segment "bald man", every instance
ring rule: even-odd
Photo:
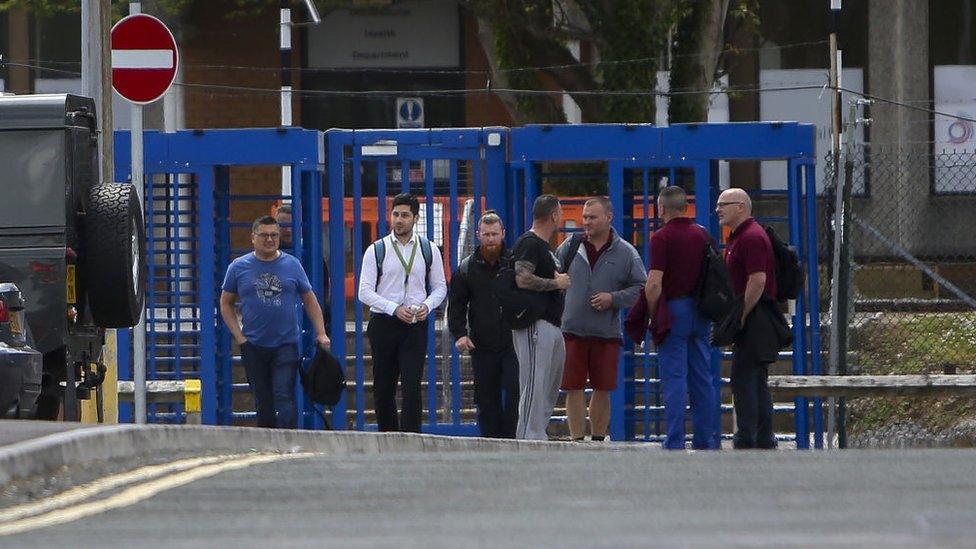
[[[777,355],[768,351],[779,344],[769,341],[768,316],[756,314],[759,308],[772,308],[771,314],[779,314],[775,304],[776,294],[775,261],[771,241],[762,226],[752,218],[752,200],[743,189],[732,188],[722,192],[716,205],[716,212],[721,224],[731,230],[725,256],[735,296],[743,298],[742,327],[733,348],[731,379],[737,428],[734,440],[734,449],[771,449],[776,447],[772,420],[773,406],[768,384],[768,368]]]

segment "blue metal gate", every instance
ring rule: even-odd
[[[502,210],[505,201],[504,166],[508,131],[503,128],[383,131],[331,130],[326,133],[329,160],[328,185],[331,250],[348,250],[346,254],[332,253],[330,257],[333,333],[348,333],[352,340],[333,338],[333,350],[340,357],[351,357],[354,362],[352,376],[355,386],[333,411],[337,428],[376,429],[375,419],[367,417],[369,394],[365,389],[373,382],[366,379],[369,372],[364,331],[364,310],[357,297],[362,255],[368,244],[388,231],[388,200],[400,192],[410,192],[422,198],[422,217],[416,229],[440,247],[447,272],[453,272],[465,250],[458,237],[466,202],[472,219],[478,219],[483,208]],[[470,382],[462,381],[463,367],[452,340],[448,336],[442,307],[429,325],[426,377],[423,383],[426,413],[423,423],[424,432],[446,434],[478,434],[471,417],[470,391]],[[348,286],[345,273],[352,272],[352,281]],[[371,215],[363,215],[365,205]],[[347,320],[347,311],[352,311],[352,317]]]
[[[316,288],[322,288],[322,238],[328,242],[333,349],[350,364],[352,388],[334,411],[336,428],[375,429],[375,421],[368,414],[369,386],[363,308],[356,297],[363,250],[388,229],[388,199],[403,190],[421,196],[424,210],[419,229],[440,245],[447,272],[452,272],[471,244],[472,236],[461,237],[462,219],[476,220],[484,208],[496,209],[505,221],[509,245],[531,224],[531,204],[542,191],[548,165],[561,162],[598,162],[616,212],[614,229],[630,238],[647,262],[650,235],[659,225],[654,198],[662,182],[683,184],[696,197],[696,219],[718,237],[721,231],[711,208],[720,192],[717,165],[722,160],[785,160],[787,191],[780,192],[783,214],[759,220],[781,224],[808,264],[808,288],[796,304],[794,318],[796,345],[781,357],[792,361],[794,373],[820,374],[814,134],[813,126],[789,123],[679,125],[664,129],[643,125],[532,126],[521,128],[402,130],[333,130],[323,133],[296,129],[188,131],[146,134],[146,212],[151,269],[147,313],[149,379],[202,378],[204,385],[204,422],[227,424],[252,418],[253,411],[234,408],[234,393],[246,391],[246,383],[234,377],[232,346],[216,310],[220,283],[228,262],[245,250],[231,249],[232,233],[249,225],[251,220],[235,217],[242,204],[291,200],[294,208],[295,254],[300,256]],[[471,382],[439,313],[428,334],[425,432],[475,435]],[[618,440],[660,440],[663,418],[655,352],[629,348],[622,359],[619,390],[612,396],[611,436]],[[245,196],[231,192],[231,166],[289,166],[293,195],[268,194]],[[814,400],[810,422],[810,402],[799,399],[780,410],[794,415],[797,445],[807,447],[812,422],[815,446],[822,446],[821,404]],[[116,133],[117,179],[126,180],[129,172],[128,133]],[[120,338],[120,379],[132,378],[126,337]],[[154,421],[180,420],[179,406],[151,410]],[[306,404],[303,426],[320,426]],[[716,350],[712,360],[717,373],[725,357]],[[322,170],[326,156],[328,184],[322,188]],[[305,344],[312,342],[307,322]]]
[[[809,286],[796,304],[793,321],[796,344],[791,352],[781,353],[781,358],[792,361],[794,374],[820,374],[816,238],[816,198],[813,168],[815,161],[814,126],[793,123],[750,123],[742,124],[695,124],[658,128],[648,125],[605,125],[531,126],[511,130],[511,158],[509,169],[515,194],[525,199],[515,201],[509,214],[524,231],[528,224],[524,214],[541,191],[539,175],[547,163],[568,162],[606,162],[607,190],[615,210],[614,229],[635,244],[647,265],[650,254],[650,235],[659,223],[654,202],[661,178],[668,184],[682,184],[695,198],[696,220],[721,241],[721,231],[712,208],[720,192],[717,165],[721,160],[781,160],[787,162],[787,190],[784,194],[787,216],[758,217],[759,222],[785,224],[789,239],[807,261]],[[664,432],[660,377],[657,371],[656,352],[631,348],[631,344],[620,360],[619,387],[612,395],[611,437],[617,440],[662,440]],[[807,399],[797,399],[792,406],[779,406],[777,411],[794,414],[797,447],[806,448],[810,444]],[[818,400],[814,407],[814,445],[822,447],[822,421]],[[715,349],[713,353],[713,371],[718,375],[722,360],[730,358]],[[729,381],[716,375],[716,392],[721,396],[721,387]],[[732,406],[724,405],[721,412],[729,414]],[[721,433],[721,413],[716,430]],[[774,193],[755,191],[754,195]]]
[[[289,251],[301,259],[315,289],[323,286],[321,242],[321,172],[324,156],[322,133],[298,129],[266,130],[196,130],[171,133],[151,132],[144,133],[145,211],[147,243],[148,284],[146,306],[146,360],[147,380],[175,380],[198,377],[202,384],[202,422],[209,424],[225,424],[253,418],[253,410],[234,410],[234,394],[247,392],[247,384],[234,375],[234,366],[240,359],[232,354],[232,342],[219,314],[219,291],[227,265],[234,258],[251,250],[232,248],[232,231],[249,231],[252,221],[236,213],[242,203],[269,205],[281,199],[292,202],[294,245]],[[231,168],[255,166],[284,167],[291,171],[291,195],[231,193]],[[129,181],[131,172],[130,133],[115,132],[116,181]],[[149,422],[183,422],[181,404],[149,404]],[[119,380],[132,379],[130,331],[119,331]],[[307,403],[300,401],[303,425],[309,428],[321,425]],[[306,319],[303,346],[309,349],[315,338]],[[120,421],[132,421],[131,405],[120,406]],[[278,188],[281,175],[277,170],[269,188]]]

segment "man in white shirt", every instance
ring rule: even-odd
[[[404,192],[393,199],[391,218],[392,233],[370,245],[363,256],[359,289],[359,300],[370,308],[370,319],[367,330],[373,361],[373,388],[379,431],[421,432],[421,395],[420,386],[426,352],[428,316],[446,297],[447,289],[442,258],[438,248],[422,236],[414,233],[414,227],[419,215],[419,200]],[[396,388],[399,380],[402,393],[402,412],[398,415],[396,404]]]

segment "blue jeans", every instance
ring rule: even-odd
[[[712,323],[698,313],[694,299],[689,297],[669,300],[667,304],[672,320],[671,332],[658,349],[658,364],[663,387],[667,433],[664,447],[670,449],[685,449],[685,412],[690,396],[693,431],[693,449],[718,449],[718,439],[715,430],[717,408],[714,378],[710,363],[710,348],[708,341]]]
[[[242,346],[242,361],[255,402],[257,414],[257,423],[259,427],[295,428],[297,424],[297,411],[295,393],[297,371],[300,361],[297,344],[287,344],[276,347],[264,347],[248,342]]]

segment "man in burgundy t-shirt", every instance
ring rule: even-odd
[[[660,300],[664,300],[671,318],[671,329],[664,341],[658,347],[658,360],[663,391],[667,433],[663,446],[667,449],[685,449],[685,411],[690,395],[693,427],[693,449],[717,449],[719,444],[716,429],[717,400],[710,360],[709,335],[712,323],[698,312],[694,291],[699,279],[706,246],[710,238],[704,229],[685,216],[687,208],[687,195],[681,187],[671,186],[661,191],[658,201],[658,208],[666,225],[651,236],[650,272],[645,292],[649,312],[653,316]]]
[[[757,315],[753,314],[763,301],[775,301],[776,292],[775,263],[771,241],[762,226],[753,219],[751,199],[743,189],[732,188],[723,192],[718,199],[716,210],[721,224],[730,228],[731,232],[725,254],[734,294],[744,298],[740,337],[733,346],[731,378],[737,426],[734,448],[774,448],[776,444],[772,426],[773,403],[768,386],[768,362],[762,362],[750,350],[756,346],[749,340],[762,333],[748,328]]]

